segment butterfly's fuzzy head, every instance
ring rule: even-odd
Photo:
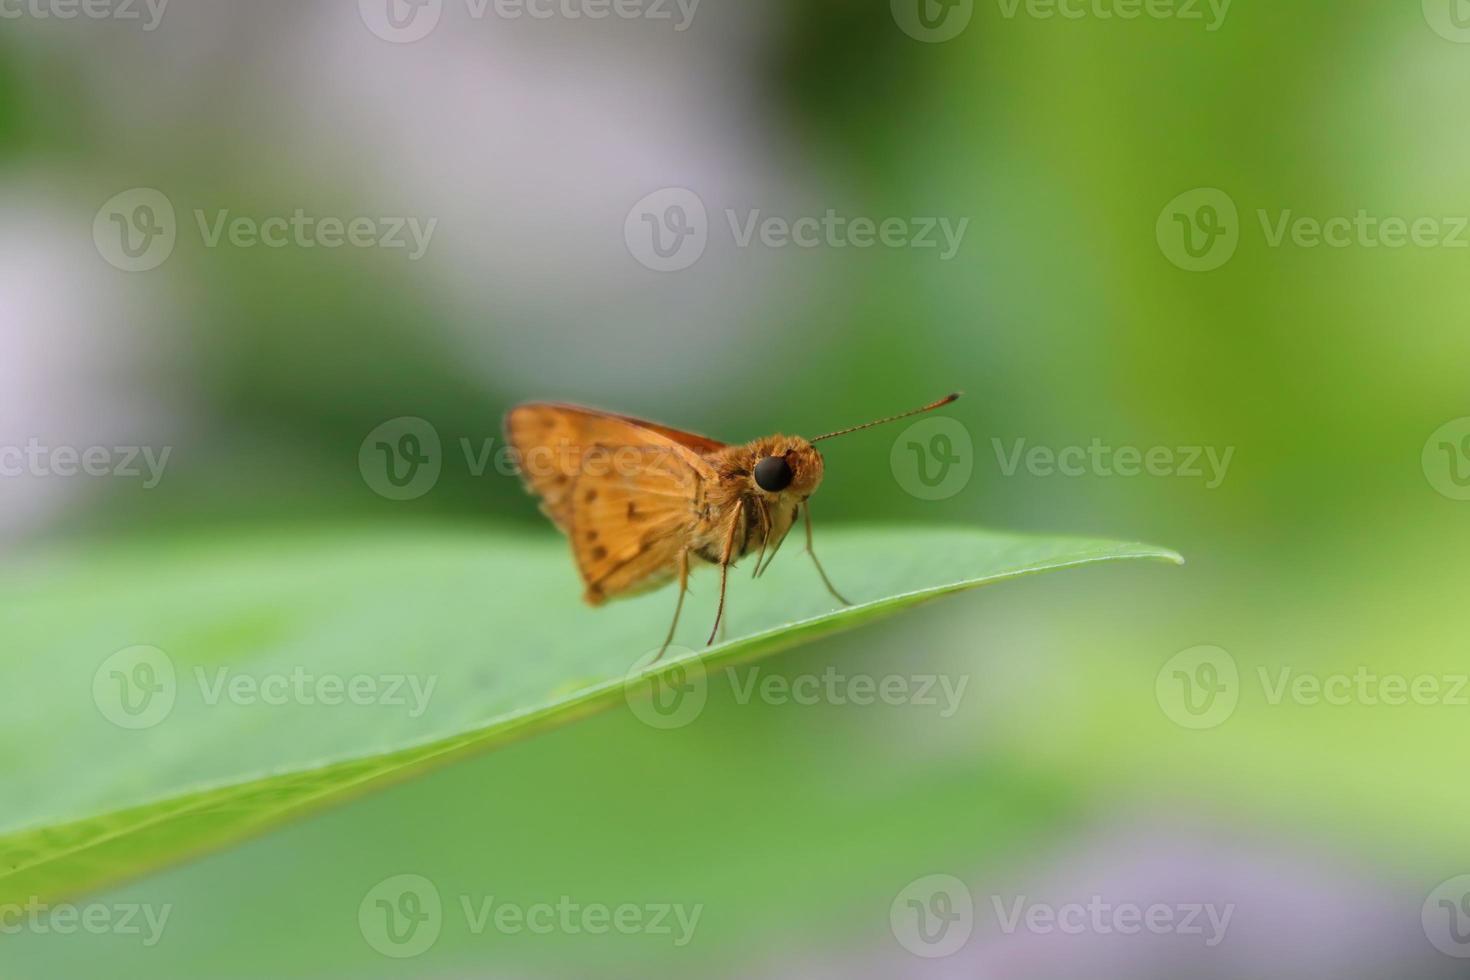
[[[768,496],[783,496],[800,501],[809,497],[820,485],[824,469],[821,454],[807,441],[799,437],[776,436],[763,440],[755,446],[755,461],[751,469],[750,480],[756,490]]]

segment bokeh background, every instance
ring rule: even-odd
[[[832,443],[817,516],[831,523],[952,523],[1152,541],[1182,551],[1188,566],[1080,570],[985,590],[770,660],[774,674],[945,672],[970,681],[952,717],[918,705],[742,704],[720,684],[696,724],[663,733],[618,710],[440,771],[94,898],[175,906],[165,939],[149,949],[128,936],[0,936],[0,976],[11,977],[929,976],[938,977],[1463,976],[1470,908],[1446,881],[1467,873],[1464,698],[1395,706],[1356,692],[1339,705],[1270,696],[1262,675],[1463,677],[1470,535],[1467,262],[1470,47],[1463,4],[1183,3],[1124,19],[1124,0],[1099,0],[1052,17],[1046,5],[703,1],[684,19],[569,17],[507,17],[455,0],[397,12],[437,21],[412,43],[385,26],[385,2],[173,0],[158,21],[43,17],[29,0],[0,18],[0,445],[172,446],[162,482],[19,475],[0,479],[0,535],[12,570],[51,553],[316,527],[548,530],[513,480],[470,472],[452,446],[496,437],[503,409],[527,397],[587,402],[737,441],[774,431],[820,432],[964,389],[949,414],[971,435],[973,476],[961,492],[933,501],[907,491],[891,457],[898,428]],[[695,937],[473,934],[459,923],[413,960],[382,957],[357,929],[357,904],[376,881],[421,873],[446,894],[704,905]],[[428,249],[207,246],[193,214],[290,215],[436,219]],[[969,220],[959,248],[740,245],[727,212]],[[1059,905],[1102,901],[1233,906],[1225,938],[1005,928],[995,902]],[[1002,464],[1020,439],[1028,446],[1207,447],[1232,456],[1219,484],[1189,473],[1073,476]],[[434,491],[407,503],[375,494],[357,463],[367,433],[403,415],[429,420],[450,448]],[[938,873],[960,880],[976,904],[969,941],[942,959],[911,953],[889,914],[912,883]],[[136,187],[160,191],[176,211],[177,244],[156,269],[128,273],[92,234],[109,200]],[[676,272],[649,269],[640,202],[669,187],[691,191],[707,211],[705,250]],[[1180,724],[1171,657],[1217,646],[1237,669],[1229,716],[1201,729]],[[1272,231],[1284,215],[1323,220],[1362,212],[1439,229],[1398,247],[1357,229],[1338,247]],[[1212,246],[1196,261],[1178,237],[1187,225]],[[654,222],[678,219],[655,195]]]

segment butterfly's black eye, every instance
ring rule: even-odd
[[[784,457],[769,456],[760,460],[754,468],[754,480],[762,490],[774,493],[782,491],[790,485],[793,479],[792,469]]]

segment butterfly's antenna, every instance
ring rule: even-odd
[[[928,405],[913,410],[874,421],[824,434],[808,441],[812,443],[881,425],[931,411],[949,404],[961,397],[961,393],[954,393]]]

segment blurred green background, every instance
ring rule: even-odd
[[[446,0],[438,26],[411,44],[377,35],[372,4],[174,0],[159,22],[21,15],[0,20],[0,444],[173,446],[162,482],[20,476],[0,480],[6,563],[20,572],[54,552],[321,528],[551,532],[514,480],[465,466],[457,441],[497,438],[501,412],[526,397],[583,402],[738,441],[781,430],[813,434],[965,390],[948,414],[972,437],[973,479],[942,501],[910,494],[890,457],[899,427],[832,442],[815,516],[822,523],[953,523],[1153,541],[1184,553],[1185,569],[1110,567],[1006,585],[782,655],[762,668],[776,674],[947,672],[970,680],[956,715],[909,706],[742,704],[721,684],[694,725],[663,733],[618,710],[413,781],[92,899],[173,905],[165,940],[150,948],[127,936],[0,935],[0,977],[918,976],[1456,976],[1470,945],[1437,921],[1437,886],[1467,872],[1466,704],[1272,699],[1263,675],[1464,677],[1470,503],[1457,477],[1470,471],[1466,247],[1469,46],[1457,42],[1456,0],[1366,8],[1312,0],[1121,19],[1122,0],[1089,2],[1076,19],[1002,2],[939,7],[959,33],[924,39],[903,4],[701,2],[686,30],[656,18],[507,17]],[[695,937],[474,934],[459,921],[420,957],[390,960],[363,941],[356,909],[378,881],[423,874],[446,896],[703,904]],[[1228,939],[1004,931],[988,896],[1061,904],[1101,894],[1113,901],[1234,903]],[[299,208],[315,215],[437,218],[429,250],[207,247],[192,215],[288,215]],[[957,255],[922,248],[738,245],[724,213],[969,219]],[[1006,462],[1019,439],[1029,447],[1197,447],[1234,453],[1217,487],[1191,475],[1066,475]],[[977,895],[975,937],[950,958],[913,957],[890,927],[890,905],[911,881],[954,874]],[[428,419],[447,446],[439,484],[416,501],[374,494],[357,461],[373,428],[402,415]],[[103,202],[138,187],[160,190],[177,210],[177,247],[155,270],[123,272],[90,235]],[[708,211],[708,247],[687,269],[657,273],[640,262],[635,204],[671,186],[694,192]],[[1189,729],[1170,716],[1170,658],[1205,644],[1224,649],[1238,669],[1233,714],[1212,728]],[[1356,230],[1342,247],[1272,237],[1281,222],[1359,214],[1434,222],[1443,243],[1401,245]],[[1196,188],[1216,188],[1237,211],[1206,272],[1182,268],[1178,214],[1203,233]]]

